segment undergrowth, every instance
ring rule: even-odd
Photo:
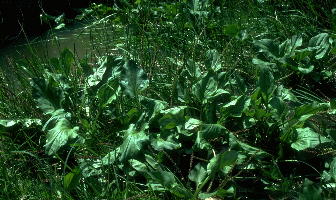
[[[335,83],[335,6],[333,1],[326,1],[323,10],[316,1],[218,1],[214,0],[196,1],[154,1],[138,0],[133,3],[123,1],[110,5],[91,5],[79,18],[96,17],[92,25],[85,27],[92,31],[92,52],[82,58],[69,49],[62,50],[58,58],[43,59],[34,57],[19,61],[2,71],[0,93],[1,172],[0,185],[3,189],[0,193],[1,198],[10,199],[208,199],[330,199],[335,199],[336,170],[335,147],[336,104],[334,99]],[[101,25],[99,29],[94,28],[97,23]]]

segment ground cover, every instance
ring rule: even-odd
[[[1,160],[0,197],[9,199],[245,199],[334,199],[336,194],[335,121],[336,104],[334,99],[335,83],[335,7],[333,1],[231,1],[137,1],[130,3],[120,1],[115,5],[93,5],[82,18],[95,14],[97,18],[94,23],[102,23],[104,28],[99,29],[99,37],[92,38],[92,53],[82,58],[69,49],[62,50],[59,57],[44,59],[34,57],[19,61],[4,71],[5,75],[1,76],[0,99]]]

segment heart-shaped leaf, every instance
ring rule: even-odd
[[[59,149],[67,143],[69,139],[73,139],[77,137],[78,135],[77,133],[79,129],[79,127],[72,127],[70,123],[66,118],[61,118],[63,119],[58,120],[54,128],[50,129],[47,134],[47,140],[45,146],[48,155],[52,155],[56,153]]]

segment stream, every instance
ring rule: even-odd
[[[105,23],[77,24],[73,25],[61,30],[51,30],[36,38],[27,40],[28,39],[22,39],[4,48],[0,49],[0,68],[6,70],[7,67],[14,64],[16,60],[35,57],[46,60],[50,58],[57,57],[64,48],[70,49],[77,56],[81,58],[92,53],[102,55],[110,48],[109,45],[113,43],[111,41],[115,36],[114,27],[104,22]]]

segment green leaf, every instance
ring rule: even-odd
[[[114,79],[115,80],[111,80],[107,83],[103,85],[98,89],[97,96],[101,107],[104,107],[110,104],[117,99],[118,96],[121,90],[120,86],[119,88],[119,84],[118,80]]]
[[[311,38],[309,42],[309,49],[317,51],[316,52],[315,58],[317,59],[320,59],[324,57],[327,53],[330,48],[330,47],[333,42],[332,38],[330,37],[328,33],[321,33]]]
[[[222,67],[221,65],[220,56],[217,50],[213,49],[214,50],[208,50],[206,54],[206,59],[205,64],[208,70],[213,70],[215,72],[219,71]]]
[[[228,130],[224,127],[218,124],[203,124],[200,131],[198,131],[196,140],[194,145],[198,148],[203,149],[208,149],[212,146],[208,143],[209,140],[214,139],[218,137],[224,137],[228,136]]]
[[[148,173],[148,167],[144,163],[134,159],[130,159],[129,162],[132,167],[137,171],[141,173]]]
[[[318,185],[306,178],[303,185],[303,190],[300,194],[299,192],[299,196],[298,200],[321,200],[325,199],[322,194],[322,188],[318,187],[320,186]]]
[[[102,85],[108,82],[114,82],[114,81],[119,79],[120,77],[120,67],[122,62],[122,58],[118,57],[106,56],[101,59],[99,63],[99,67],[94,69],[94,73],[87,78],[87,82],[89,86],[94,94]]]
[[[203,102],[205,103],[207,102],[203,99],[208,99],[212,97],[215,93],[216,94],[218,84],[216,78],[212,75],[215,75],[209,72],[205,74],[202,79],[198,81],[195,85],[192,86],[192,92],[199,102]]]
[[[65,73],[65,74],[69,75],[70,74],[71,68],[75,60],[74,61],[74,56],[72,52],[69,49],[65,48],[61,53],[59,58],[62,68]]]
[[[139,93],[140,92],[147,88],[149,82],[145,73],[142,69],[138,67],[134,60],[129,60],[123,66],[121,75],[122,77],[121,81],[121,85],[125,92],[125,93],[131,97],[137,97]]]
[[[117,148],[110,152],[101,159],[101,164],[104,165],[110,165],[114,163],[120,155],[121,154],[120,147],[117,147]]]
[[[279,53],[282,57],[286,56],[289,57],[294,56],[295,52],[295,51],[298,47],[302,46],[302,37],[300,36],[295,35],[290,39],[288,39],[280,45],[279,46]]]
[[[167,108],[168,104],[167,102],[154,99],[149,98],[144,96],[140,96],[140,102],[146,109],[145,113],[146,113],[147,118],[151,123],[151,119],[152,120],[160,114],[160,110],[161,111]]]
[[[179,184],[176,179],[174,174],[171,172],[169,172],[161,170],[156,170],[158,171],[153,171],[148,173],[150,176],[154,181],[155,182],[160,184],[164,187],[166,188],[172,193],[177,196],[177,197],[190,199],[192,196],[191,192],[182,186],[184,185]]]
[[[223,29],[223,33],[228,36],[233,37],[237,36],[241,31],[241,25],[237,23],[233,23],[235,24],[229,24],[224,26]]]
[[[172,129],[176,127],[177,126],[184,124],[184,117],[186,106],[177,106],[179,107],[175,107],[161,111],[162,115],[163,114],[165,115],[161,118],[160,118],[159,122],[162,129]]]
[[[300,63],[298,67],[298,69],[301,73],[306,74],[311,73],[314,69],[314,65],[309,65],[311,64],[305,65],[304,65]]]
[[[181,148],[182,145],[176,140],[174,135],[170,135],[165,139],[161,138],[161,137],[153,139],[152,138],[151,145],[156,151],[171,150],[177,149]]]
[[[263,40],[254,41],[254,45],[255,45],[259,48],[259,52],[263,52],[264,53],[270,58],[276,59],[280,58],[278,43],[277,45],[273,40],[269,39],[261,39]]]
[[[37,102],[37,107],[41,109],[42,110],[44,114],[50,114],[57,110],[61,108],[61,103],[64,98],[64,93],[60,88],[58,84],[54,79],[54,78],[50,76],[47,80],[39,78],[34,78],[31,83],[33,90],[33,97]]]
[[[74,168],[71,172],[66,175],[65,175],[63,183],[64,187],[66,190],[70,190],[76,187],[79,183],[79,181],[81,177],[81,170],[77,167],[78,168]]]
[[[56,153],[59,149],[67,143],[69,139],[73,139],[77,137],[78,135],[77,133],[80,127],[76,127],[72,128],[70,122],[65,118],[61,118],[63,119],[58,120],[54,128],[50,129],[47,134],[47,140],[45,146],[48,155],[52,155]]]
[[[125,135],[124,140],[121,146],[120,145],[120,150],[121,154],[119,159],[122,163],[129,159],[134,158],[142,151],[144,146],[149,142],[149,137],[146,135],[144,127],[142,130],[137,130],[137,129],[134,124],[131,124],[128,129],[129,130],[124,131]]]
[[[277,120],[281,120],[286,116],[287,112],[287,107],[284,101],[280,98],[276,96],[277,97],[274,97],[270,100],[269,105],[273,108],[272,113],[273,111],[273,117]]]
[[[42,121],[39,119],[19,119],[17,120],[0,120],[0,128],[7,128],[12,127],[18,125],[22,125],[24,127],[28,128],[33,125],[42,125]]]
[[[202,126],[203,122],[197,119],[191,118],[185,123],[185,129],[188,130],[192,131],[193,130],[197,130],[200,126],[201,124]]]
[[[228,103],[224,105],[221,109],[221,114],[223,119],[224,119],[231,116],[234,117],[241,117],[244,111],[247,109],[251,102],[250,98],[244,95],[242,95],[235,98],[235,99]]]
[[[303,122],[305,121],[315,114],[319,112],[325,111],[328,110],[329,106],[328,104],[324,103],[319,103],[319,104],[314,102],[314,103],[302,105],[302,106],[295,108],[295,114],[293,119],[295,119],[301,122]]]
[[[331,140],[325,137],[320,135],[309,128],[298,128],[296,129],[297,133],[297,137],[296,141],[291,144],[291,147],[296,150],[299,151],[304,150],[308,148],[313,148],[320,144],[328,142],[331,142]]]
[[[261,66],[260,68],[260,72],[259,76],[258,85],[260,88],[262,93],[267,97],[273,92],[274,88],[274,78],[269,68],[265,66]]]
[[[223,167],[229,166],[235,164],[235,163],[238,158],[238,154],[237,152],[232,150],[233,151],[227,151],[223,153],[217,155],[212,158],[207,166],[207,174],[212,177],[213,176],[219,171],[223,169],[225,168]]]
[[[207,176],[206,169],[206,168],[199,163],[192,169],[194,170],[191,170],[188,176],[188,177],[190,180],[195,182],[197,187],[204,181]]]

